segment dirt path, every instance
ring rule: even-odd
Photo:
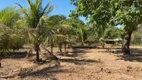
[[[105,50],[101,49],[90,49],[83,51],[82,51],[76,55],[72,56],[64,57],[66,56],[58,56],[60,59],[60,66],[55,66],[54,68],[54,65],[49,63],[41,65],[37,65],[25,59],[5,59],[3,62],[3,68],[0,69],[0,80],[142,80],[142,62],[140,61],[135,60],[131,61],[126,61],[124,57],[123,58],[121,54],[114,54],[106,53]],[[20,78],[19,76],[10,76],[10,75],[14,74],[19,73],[20,68],[33,68],[31,67],[35,66],[33,70]],[[142,55],[138,58],[142,59]],[[127,59],[130,59],[132,57],[127,57]],[[4,76],[8,76],[9,77],[6,77]],[[72,55],[73,54],[69,53],[70,54]]]

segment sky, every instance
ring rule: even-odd
[[[60,14],[61,15],[65,15],[67,18],[70,13],[70,10],[74,10],[75,8],[75,6],[71,4],[70,5],[70,0],[43,0],[43,6],[44,6],[50,1],[51,1],[51,5],[54,5],[55,7],[55,8],[51,14],[50,15]],[[27,4],[27,0],[0,0],[0,10],[8,6],[12,7],[10,6],[16,6],[15,3],[18,3],[25,7],[29,6]]]

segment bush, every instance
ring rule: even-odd
[[[141,32],[137,32],[139,31],[135,32],[132,34],[132,44],[138,45],[142,44],[142,36]]]
[[[14,30],[8,29],[10,30],[5,29],[1,29],[0,34],[0,53],[2,54],[7,53],[13,50],[14,52],[14,50],[18,50],[18,49],[22,48],[26,41],[24,35],[23,33],[23,35],[16,32],[19,32]]]

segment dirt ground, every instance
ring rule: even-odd
[[[20,53],[15,54],[20,56],[19,57],[15,57],[15,56],[9,58],[9,57],[2,60],[2,68],[0,68],[0,80],[142,80],[142,47],[137,47],[132,47],[132,51],[130,52],[134,55],[130,56],[125,56],[118,52],[120,50],[115,49],[111,50],[115,53],[105,52],[108,50],[104,49],[79,49],[74,53],[69,52],[67,56],[56,55],[60,58],[60,65],[57,65],[57,62],[53,61],[49,63],[39,64],[34,63],[31,59],[23,58],[25,57],[25,53]],[[24,54],[22,57],[21,54]]]

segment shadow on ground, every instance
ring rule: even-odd
[[[55,76],[51,73],[57,73],[64,72],[64,71],[59,69],[59,67],[55,66],[51,67],[46,67],[40,70],[34,71],[30,73],[26,74],[19,75],[21,76],[21,78],[31,77],[38,78],[49,78],[51,80],[57,80],[57,79],[53,77]]]
[[[105,53],[113,53],[117,54],[122,53],[122,48],[100,48],[98,49],[103,49],[98,51],[98,52]]]
[[[74,57],[76,57],[84,54],[85,53],[89,53],[88,49],[72,49],[72,51],[63,52],[61,55],[59,52],[57,54],[61,56]]]
[[[132,48],[131,51],[131,55],[119,55],[118,58],[119,56],[121,60],[129,61],[134,62],[132,61],[142,62],[142,49],[138,48]]]
[[[26,52],[11,52],[3,56],[1,54],[0,57],[2,57],[4,59],[11,58],[12,59],[16,59],[25,58],[27,56],[28,52],[24,51]]]
[[[77,65],[83,65],[91,63],[99,63],[99,61],[95,60],[90,60],[80,59],[82,60],[76,59],[60,59],[61,62],[73,63]]]
[[[56,66],[50,67],[46,66],[48,67],[45,67],[42,69],[34,71],[29,71],[27,70],[31,68],[25,68],[27,69],[23,72],[19,72],[21,73],[15,74],[10,76],[0,77],[0,79],[13,79],[17,76],[19,76],[20,80],[23,79],[21,80],[25,79],[27,80],[31,80],[38,79],[36,80],[46,79],[44,78],[51,80],[57,80],[57,79],[53,77],[55,76],[51,73],[54,73],[65,72],[65,71],[58,69],[60,68]]]

